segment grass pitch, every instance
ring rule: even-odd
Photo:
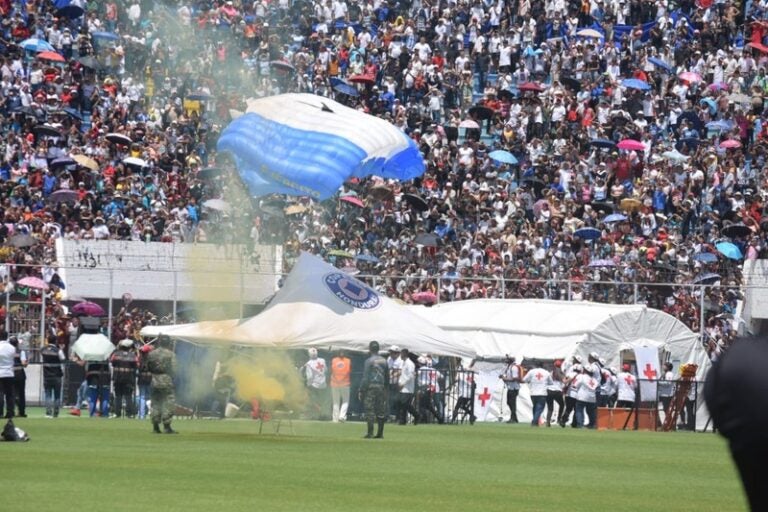
[[[533,429],[526,425],[480,424],[473,426],[387,426],[384,440],[362,440],[364,426],[359,423],[338,424],[294,421],[292,435],[284,422],[280,435],[274,435],[273,423],[264,423],[264,434],[258,435],[259,422],[244,420],[175,420],[180,436],[151,434],[149,421],[64,417],[47,420],[34,408],[32,417],[16,421],[32,438],[30,443],[0,443],[0,463],[2,467],[0,511],[159,511],[163,512],[274,511],[537,511],[593,512],[608,511],[739,511],[748,509],[724,440],[714,434],[688,433],[600,432],[555,428]]]

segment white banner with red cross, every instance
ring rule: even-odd
[[[640,392],[640,401],[657,401],[657,383],[660,373],[659,355],[657,347],[650,347],[637,345],[633,345],[636,360]]]

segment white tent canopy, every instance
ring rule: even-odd
[[[709,366],[709,360],[695,333],[671,315],[642,305],[608,305],[599,303],[540,300],[522,300],[479,299],[439,304],[431,307],[416,306],[409,308],[443,329],[449,331],[466,341],[466,348],[481,358],[495,358],[508,354],[519,358],[554,359],[597,352],[611,367],[619,364],[620,351],[630,349],[633,344],[656,346],[668,352],[672,360],[682,363],[692,362],[699,365],[699,378],[703,378]]]
[[[293,349],[304,348],[367,350],[370,341],[377,340],[383,349],[392,344],[396,344],[416,352],[465,357],[472,357],[474,353],[455,341],[451,335],[405,307],[379,294],[366,285],[316,257],[303,252],[283,285],[260,315],[240,320],[211,321],[171,326],[147,326],[141,332],[142,336],[155,336],[163,334],[193,342],[218,345],[233,344],[250,346]]]

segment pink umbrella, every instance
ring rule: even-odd
[[[413,301],[417,303],[428,304],[433,304],[437,302],[437,298],[434,292],[427,291],[419,292],[412,295]]]
[[[725,149],[729,149],[738,148],[742,146],[741,142],[737,140],[733,139],[730,139],[723,141],[720,143],[720,147]]]
[[[678,75],[678,79],[685,81],[693,83],[693,82],[697,82],[701,81],[701,77],[698,73],[692,72],[683,72]]]
[[[476,122],[475,121],[470,119],[467,119],[460,122],[459,126],[460,128],[475,129],[479,129],[480,125]]]
[[[87,301],[84,301],[79,303],[72,307],[72,312],[76,315],[99,317],[105,316],[106,314],[103,308],[99,305],[95,303]]]
[[[26,287],[44,290],[48,290],[49,288],[48,284],[40,278],[36,277],[29,276],[21,279],[17,282],[18,285]]]
[[[642,142],[632,139],[624,139],[617,144],[618,149],[629,150],[643,151],[646,149],[644,144]]]
[[[714,82],[708,86],[708,89],[715,91],[727,90],[729,88],[728,84],[720,82]]]
[[[362,208],[364,207],[364,203],[358,198],[354,196],[344,196],[340,198],[340,200]]]

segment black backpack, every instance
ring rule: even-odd
[[[13,442],[11,441],[16,441],[25,442],[30,440],[29,436],[22,430],[16,427],[11,419],[9,419],[0,434],[0,438],[4,441]]]

